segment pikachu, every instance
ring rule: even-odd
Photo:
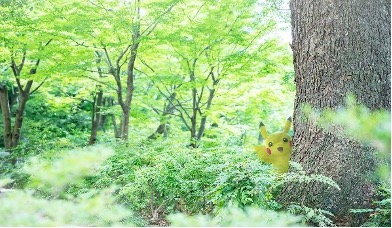
[[[285,125],[282,132],[276,132],[269,135],[264,124],[260,121],[260,132],[264,140],[263,143],[265,145],[259,145],[255,146],[255,150],[258,156],[262,161],[272,164],[273,168],[279,173],[285,173],[288,171],[290,158],[292,149],[292,138],[288,133],[292,124],[292,120],[290,116],[286,121]]]

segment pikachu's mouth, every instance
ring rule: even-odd
[[[283,147],[278,147],[277,149],[279,152],[283,152]]]

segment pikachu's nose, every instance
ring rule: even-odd
[[[279,152],[283,152],[283,147],[279,147],[277,148]]]

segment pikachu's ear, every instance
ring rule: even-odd
[[[262,136],[264,140],[265,139],[268,137],[268,134],[265,126],[261,121],[259,126],[260,132]]]
[[[290,116],[286,121],[285,125],[283,129],[284,134],[285,133],[288,133],[292,124],[292,119]]]

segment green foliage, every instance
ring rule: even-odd
[[[249,205],[261,207],[268,209],[276,209],[280,206],[272,199],[275,193],[271,187],[275,182],[275,176],[270,167],[261,163],[252,152],[246,150],[242,147],[220,145],[216,147],[201,147],[197,149],[186,148],[181,144],[176,144],[171,140],[165,141],[148,141],[125,145],[118,145],[115,155],[109,158],[99,173],[88,179],[78,188],[70,189],[73,194],[85,191],[90,188],[105,188],[113,184],[119,186],[117,200],[137,212],[153,224],[164,218],[167,213],[180,212],[189,214],[210,213],[215,209],[220,210],[229,204],[236,205],[242,208]]]
[[[283,175],[283,178],[279,181],[277,183],[278,186],[289,182],[293,182],[299,184],[307,184],[316,182],[319,183],[323,184],[327,187],[332,187],[338,190],[341,190],[338,184],[330,178],[323,175],[317,174],[308,174],[304,171],[302,166],[298,163],[291,161],[290,163],[291,171]]]
[[[374,208],[370,209],[352,209],[351,212],[357,214],[366,214],[370,213],[370,217],[369,218],[362,226],[367,227],[390,227],[391,225],[391,191],[390,186],[383,184],[378,187],[377,192],[376,198],[379,198],[373,202]]]
[[[361,226],[390,226],[391,222],[390,218],[391,212],[390,207],[390,195],[391,159],[390,155],[391,147],[391,115],[389,110],[371,110],[363,105],[359,104],[353,95],[348,95],[346,101],[346,105],[336,110],[329,109],[321,111],[312,109],[310,106],[305,106],[304,111],[309,118],[318,123],[318,125],[328,131],[334,131],[335,134],[339,134],[340,131],[336,131],[336,127],[342,129],[341,134],[346,137],[350,137],[355,140],[359,140],[363,143],[372,145],[378,151],[377,156],[379,159],[377,170],[377,176],[380,183],[385,183],[378,190],[373,202],[374,208],[356,209],[352,209],[351,212],[359,214],[370,214],[369,220]]]
[[[261,163],[247,146],[252,145],[259,119],[272,115],[271,122],[287,117],[292,111],[294,89],[292,59],[288,45],[283,45],[270,35],[276,30],[280,15],[276,9],[281,2],[248,0],[206,1],[150,0],[146,1],[9,0],[0,2],[0,81],[10,88],[18,88],[10,64],[14,59],[17,65],[25,61],[20,77],[23,87],[27,80],[34,80],[33,89],[39,86],[39,90],[32,93],[26,106],[20,144],[9,153],[0,153],[0,175],[14,180],[5,187],[19,189],[1,196],[0,220],[9,225],[58,226],[93,226],[142,225],[128,209],[147,219],[149,224],[156,225],[169,213],[180,212],[193,215],[219,213],[228,217],[219,221],[221,225],[242,224],[249,215],[256,224],[295,224],[297,220],[287,214],[261,210],[255,207],[275,210],[281,207],[274,201],[276,178],[268,166]],[[99,126],[98,143],[109,143],[116,152],[103,148],[69,150],[86,145],[91,127],[93,100],[98,86],[106,98],[114,98],[110,105],[101,107],[101,114],[106,116],[106,122]],[[129,134],[132,142],[120,143],[112,137],[114,119],[119,123],[123,113],[118,96],[125,98],[126,90],[133,88]],[[202,117],[208,117],[202,141],[197,149],[188,149],[189,111],[193,106],[192,93],[195,88],[199,105],[195,110],[198,122]],[[134,69],[134,86],[126,84],[127,64],[131,54],[130,45],[140,42]],[[144,141],[163,120],[171,127],[166,140]],[[167,96],[175,92],[174,110],[171,114],[162,108],[170,102]],[[35,74],[29,73],[39,59],[39,66]],[[214,100],[208,105],[208,96],[213,90]],[[135,41],[133,36],[139,28],[141,36]],[[119,82],[113,76],[112,71],[118,71]],[[264,214],[266,221],[260,222],[259,214]],[[120,95],[117,82],[125,89]],[[273,217],[281,219],[283,223],[277,223]],[[240,207],[228,208],[229,204]]]
[[[225,162],[213,168],[215,168],[218,175],[214,185],[215,186],[210,193],[212,197],[212,201],[219,209],[231,205],[235,205],[243,209],[246,206],[256,206],[268,209],[276,209],[277,204],[273,201],[272,190],[271,186],[276,182],[276,174],[273,173],[270,166],[264,165],[257,159],[256,160],[254,154],[239,154],[239,156],[231,156],[223,161]]]
[[[371,145],[379,152],[379,157],[382,159],[381,164],[378,168],[378,173],[384,182],[390,183],[390,173],[391,165],[390,161],[391,159],[390,155],[391,147],[391,116],[390,111],[384,110],[378,110],[372,111],[363,105],[359,104],[354,96],[351,95],[346,98],[346,106],[338,109],[339,110],[323,110],[325,111],[313,110],[310,106],[305,106],[304,110],[307,115],[318,123],[320,126],[328,131],[333,131],[339,133],[333,129],[337,126],[341,127],[344,135]]]
[[[24,167],[24,171],[32,178],[31,187],[23,190],[13,190],[1,193],[0,202],[2,206],[0,209],[0,225],[5,226],[124,226],[134,225],[133,213],[121,206],[116,204],[112,195],[114,190],[113,188],[103,189],[99,191],[94,190],[90,190],[86,193],[74,197],[64,193],[65,186],[75,184],[82,178],[95,172],[105,159],[111,155],[113,151],[107,148],[101,147],[92,147],[83,150],[81,149],[59,154],[57,159],[55,159],[51,162],[36,158],[32,158],[29,164]],[[41,196],[40,191],[47,191],[46,197]]]
[[[208,215],[204,215],[188,216],[184,214],[172,214],[168,216],[169,222],[170,220],[172,226],[177,226],[186,227],[190,226],[195,227],[208,227],[212,226],[215,227],[219,226],[228,227],[290,227],[294,226],[297,227],[304,225],[300,222],[301,218],[298,216],[294,216],[288,213],[282,212],[278,212],[270,210],[265,210],[255,207],[247,207],[243,209],[236,207],[228,207],[221,210],[214,218]]]
[[[329,217],[333,217],[334,215],[330,212],[325,210],[319,209],[310,208],[306,206],[301,205],[303,206],[292,204],[286,209],[292,214],[297,215],[303,215],[303,221],[307,223],[308,224],[315,224],[320,227],[328,227],[335,226],[333,222]]]
[[[321,184],[328,188],[334,188],[338,190],[341,190],[338,184],[330,178],[323,175],[315,174],[308,174],[304,171],[302,166],[298,163],[290,161],[290,165],[291,169],[288,173],[282,175],[281,179],[274,184],[276,184],[275,188],[282,186],[287,183],[293,183],[296,185],[300,185],[312,183]],[[295,215],[301,215],[303,222],[307,224],[321,226],[334,226],[334,224],[331,217],[335,216],[331,212],[318,208],[311,208],[307,206],[300,203],[295,203],[293,202],[285,209],[289,212]]]
[[[30,174],[31,178],[30,186],[34,188],[47,190],[54,195],[59,192],[63,192],[67,186],[75,184],[82,180],[83,177],[92,175],[107,158],[113,154],[113,151],[107,148],[101,147],[89,147],[81,151],[78,149],[69,151],[62,153],[60,158],[55,159],[55,157],[43,160],[37,157],[33,157],[24,167],[24,171],[29,174]]]

